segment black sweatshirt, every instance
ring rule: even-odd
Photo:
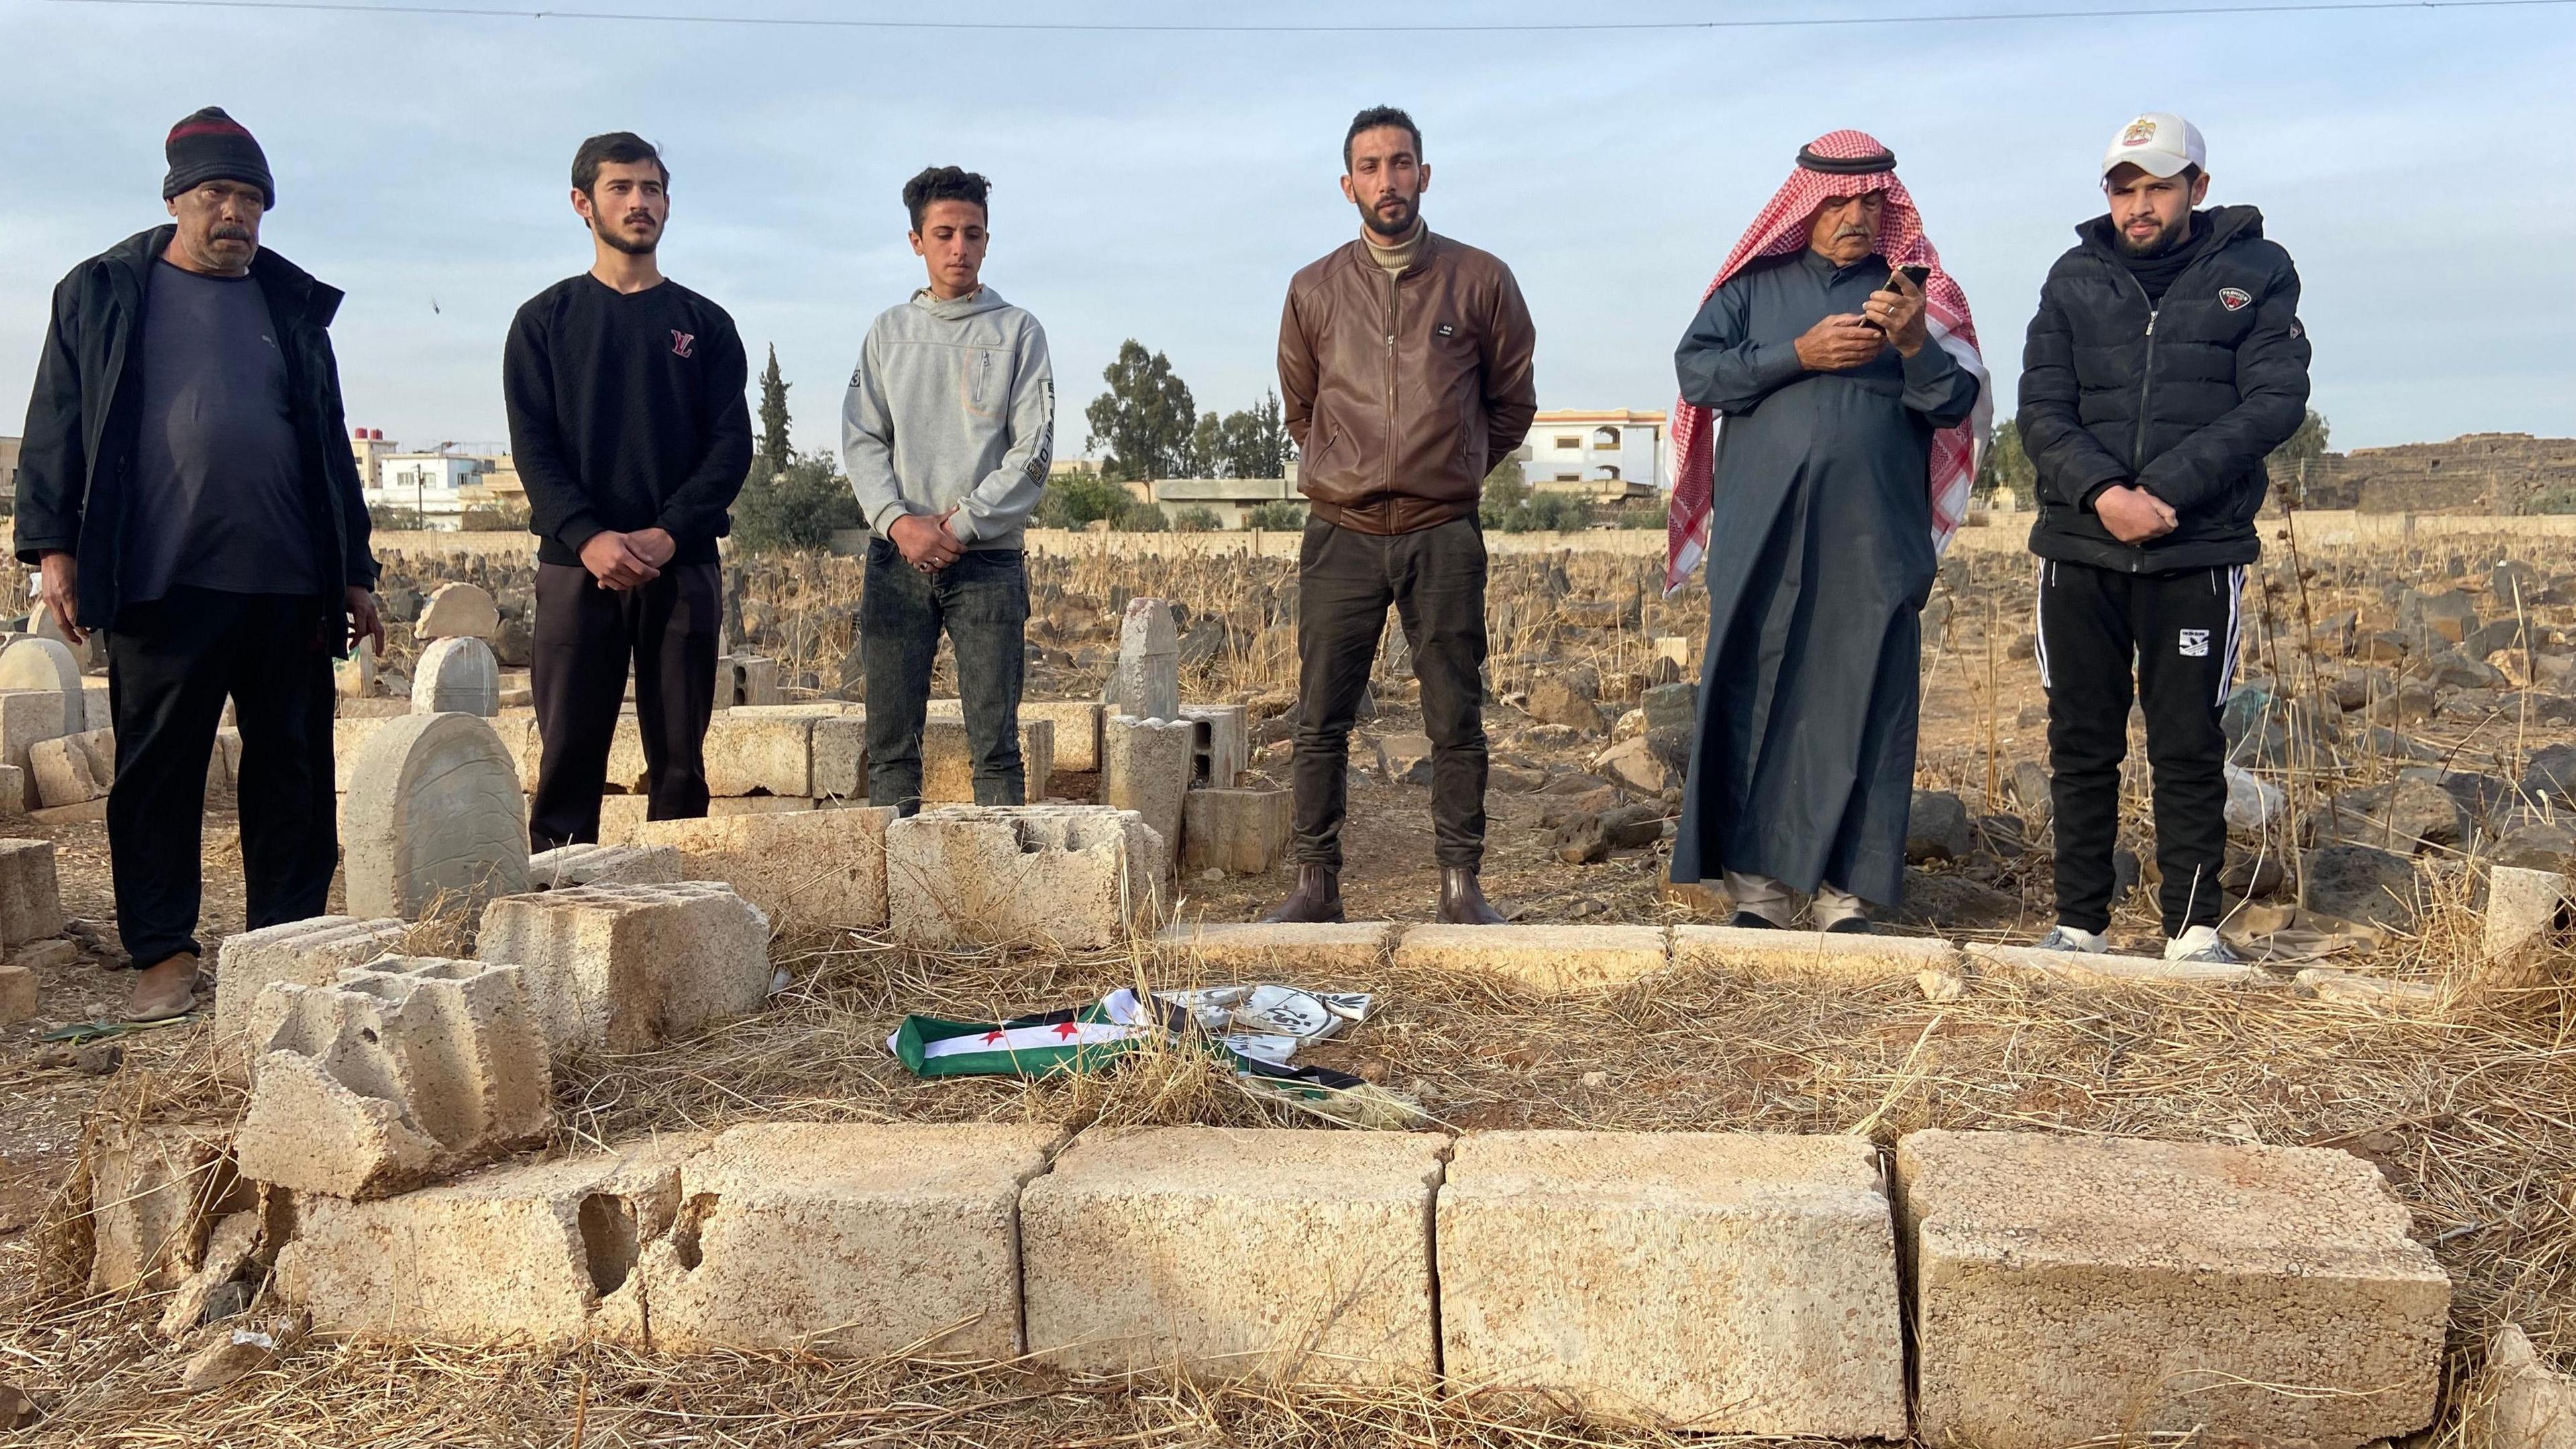
[[[675,564],[715,562],[717,540],[729,531],[728,510],[744,483],[752,456],[745,353],[730,316],[714,303],[667,279],[642,292],[624,295],[585,272],[553,286],[523,305],[515,317],[505,349],[504,389],[514,460],[528,496],[541,562],[578,566],[581,546],[597,533],[662,527],[676,540]]]

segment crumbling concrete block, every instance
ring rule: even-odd
[[[29,750],[29,768],[34,774],[36,795],[43,808],[61,808],[107,797],[115,777],[115,740],[112,728],[63,735],[35,743]]]
[[[769,922],[760,910],[722,882],[687,881],[669,884],[598,885],[560,889],[495,900],[485,911],[476,949],[482,960],[517,965],[533,1019],[553,1056],[589,1051],[632,1052],[758,1011],[767,997],[772,974],[768,958]]]
[[[35,1019],[40,1008],[38,983],[34,971],[25,964],[14,962],[0,963],[0,1027]]]
[[[1031,1353],[1076,1371],[1150,1371],[1174,1366],[1215,1377],[1429,1386],[1437,1374],[1430,1225],[1446,1136],[1322,1130],[1185,1127],[1088,1131],[1058,1158],[1054,1172],[1028,1185],[1020,1206],[1027,1329]]]
[[[2547,1369],[2527,1335],[2519,1326],[2507,1325],[2496,1334],[2488,1359],[2489,1379],[2487,1413],[2490,1449],[2576,1449],[2576,1378]]]
[[[925,721],[921,744],[922,800],[937,803],[974,803],[973,780],[974,755],[963,719],[932,718]],[[1048,794],[1054,769],[1054,725],[1049,721],[1022,715],[1018,728],[1027,801],[1040,801]]]
[[[1192,978],[1264,980],[1288,973],[1329,980],[1337,977],[1357,984],[1371,980],[1383,967],[1398,928],[1388,922],[1308,923],[1237,923],[1177,922],[1156,938],[1157,956],[1192,974]]]
[[[1190,786],[1194,726],[1185,719],[1160,720],[1121,715],[1104,719],[1100,800],[1109,807],[1136,812],[1176,858],[1181,848],[1185,797]]]
[[[1458,1140],[1439,1198],[1436,1235],[1444,1373],[1457,1382],[1578,1398],[1590,1418],[1726,1434],[1904,1439],[1908,1425],[1895,1240],[1874,1146],[1864,1137],[1747,1133],[1505,1132],[1470,1133]]]
[[[688,879],[724,881],[761,910],[777,932],[883,926],[887,920],[887,831],[895,816],[893,808],[853,808],[642,823],[632,833],[636,843],[677,848]]]
[[[32,747],[41,740],[57,738],[68,732],[66,694],[59,689],[0,691],[0,761],[26,772],[22,778],[21,808],[38,808],[41,803],[33,792],[34,781],[29,758]]]
[[[90,1216],[93,1238],[90,1285],[94,1292],[157,1291],[178,1286],[199,1264],[208,1224],[218,1216],[252,1206],[254,1191],[237,1176],[219,1128],[156,1124],[111,1128],[90,1160]]]
[[[489,644],[481,637],[452,636],[439,638],[423,651],[415,666],[411,695],[413,712],[423,714],[454,712],[489,718],[499,714],[499,663]]]
[[[19,816],[25,814],[30,787],[26,774],[18,765],[0,764],[0,816]]]
[[[2410,1217],[2369,1162],[2339,1151],[1934,1129],[1902,1137],[1895,1156],[1902,1232],[1907,1236],[1918,1356],[1918,1430],[1926,1442],[1998,1449],[2050,1449],[2084,1440],[2190,1433],[2214,1442],[2307,1443],[2339,1449],[2412,1433],[2433,1419],[2450,1284],[2428,1250],[2408,1237]]]
[[[763,795],[811,799],[814,793],[810,748],[815,724],[813,717],[736,714],[720,710],[711,721],[703,751],[710,794],[727,797]]]
[[[66,926],[55,870],[55,847],[51,841],[38,839],[0,839],[0,949],[60,935]]]
[[[1249,762],[1249,727],[1248,708],[1241,704],[1184,706],[1180,715],[1192,724],[1192,785],[1217,789],[1232,789]]]
[[[542,740],[533,712],[505,710],[488,721],[516,766],[521,790],[533,795],[538,782],[542,758]],[[338,737],[337,724],[347,721],[335,722],[335,745],[346,753],[350,747]],[[346,778],[339,787],[346,792]]]
[[[362,920],[346,916],[324,916],[240,933],[225,939],[217,951],[215,1027],[218,1041],[245,1052],[251,1024],[251,1009],[261,992],[274,982],[316,987],[334,982],[342,970],[401,953],[408,925],[397,918]]]
[[[865,803],[869,796],[865,714],[853,713],[816,720],[812,729],[810,752],[813,792],[818,799],[833,799]]]
[[[1184,796],[1182,833],[1184,870],[1217,869],[1240,875],[1266,874],[1286,853],[1293,830],[1293,799],[1286,789],[1192,788]]]
[[[499,633],[499,617],[496,601],[486,589],[469,582],[458,581],[440,585],[429,594],[414,624],[414,639],[424,641],[441,641],[454,638],[469,638],[487,642]]]
[[[2156,958],[2062,951],[1971,941],[1962,947],[1970,965],[2000,974],[2041,977],[2085,986],[2128,985],[2206,987],[2260,984],[2269,979],[2260,968],[2250,964],[2171,962]]]
[[[674,883],[684,878],[681,858],[675,846],[573,844],[534,854],[530,861],[530,885],[534,890],[550,890],[593,885]]]
[[[1958,947],[1941,939],[1684,925],[1672,929],[1672,956],[1675,966],[1760,979],[1806,979],[1856,987],[1913,982],[1923,969],[1957,970]]]
[[[737,654],[720,656],[717,662],[714,703],[718,710],[747,706],[756,707],[778,704],[782,697],[778,679],[778,661],[764,656]]]
[[[398,957],[347,970],[331,986],[272,985],[253,1003],[251,1028],[258,1045],[250,1104],[235,1140],[242,1175],[290,1189],[352,1199],[386,1196],[482,1161],[543,1135],[552,1123],[549,1056],[515,967],[437,958]]]
[[[2570,910],[2569,877],[2553,871],[2497,866],[2490,871],[2482,946],[2486,964],[2481,973],[2501,985],[2537,984],[2528,960]]]
[[[1164,844],[1135,813],[1097,806],[976,807],[951,805],[894,822],[886,828],[888,920],[896,937],[915,946],[1051,941],[1065,950],[1115,945],[1132,930],[1149,932],[1160,919]]]
[[[444,713],[406,716],[386,722],[366,743],[354,771],[343,820],[346,907],[352,916],[417,918],[434,909],[475,908],[483,900],[526,890],[529,848],[516,765],[488,723],[474,715]]]
[[[1488,974],[1545,993],[1618,986],[1661,970],[1667,965],[1667,942],[1661,927],[1622,925],[1407,926],[1395,948],[1394,963],[1399,968]]]
[[[1099,744],[1103,709],[1098,703],[1087,701],[1021,701],[1020,716],[1023,721],[1044,721],[1052,727],[1051,744],[1054,769],[1060,771],[1093,772],[1099,768]],[[1033,782],[1030,798],[1039,798]]]
[[[926,1343],[930,1352],[988,1359],[1009,1359],[1019,1353],[1019,1207],[1023,1185],[1042,1171],[1063,1136],[1059,1128],[1018,1124],[765,1124],[733,1127],[681,1165],[677,1217],[668,1235],[645,1246],[637,1276],[654,1349],[667,1351],[706,1347],[785,1349],[851,1356],[889,1355]]]
[[[630,1279],[641,1244],[668,1232],[679,1206],[678,1161],[705,1139],[685,1136],[531,1165],[496,1168],[449,1183],[369,1203],[299,1195],[297,1233],[277,1254],[274,1282],[283,1299],[311,1312],[316,1333],[329,1338],[389,1339],[469,1344],[578,1341],[596,1330],[640,1343],[645,1335]]]

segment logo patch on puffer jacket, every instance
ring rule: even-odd
[[[2218,297],[2223,307],[2230,312],[2240,310],[2249,305],[2253,299],[2247,291],[2234,287],[2226,287],[2219,290]]]

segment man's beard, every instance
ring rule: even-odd
[[[1377,205],[1362,207],[1364,224],[1368,230],[1391,241],[1401,239],[1412,232],[1418,220],[1418,207],[1414,202],[1398,198],[1403,209],[1399,218],[1391,222],[1383,216]]]
[[[2143,261],[2155,259],[2168,253],[2184,243],[2190,235],[2191,221],[2190,215],[2187,211],[2178,223],[2162,231],[2143,244],[2134,242],[2124,229],[2118,238],[2122,252],[2130,258]]]
[[[612,248],[628,255],[639,256],[653,256],[658,244],[658,230],[641,235],[622,232],[614,227],[603,224],[595,227],[596,233]]]

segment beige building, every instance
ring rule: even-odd
[[[1215,515],[1221,528],[1238,530],[1247,527],[1250,510],[1263,504],[1286,500],[1298,504],[1302,516],[1305,502],[1293,478],[1262,479],[1172,479],[1124,484],[1132,495],[1156,505],[1175,523],[1186,509],[1201,508]]]
[[[383,464],[396,450],[396,445],[387,441],[381,429],[358,427],[352,430],[352,447],[363,490],[374,492],[383,488]]]
[[[0,437],[0,497],[14,502],[17,477],[22,440],[16,437]]]
[[[1654,500],[1669,483],[1667,416],[1664,412],[1621,409],[1541,411],[1535,415],[1522,455],[1525,478],[1537,492],[1573,494],[1592,502],[1611,503]]]

